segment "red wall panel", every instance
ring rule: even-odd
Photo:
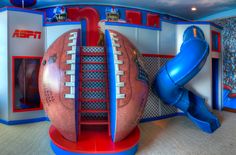
[[[155,14],[148,13],[147,16],[147,26],[160,27],[160,19],[159,15]]]
[[[126,20],[127,22],[132,24],[136,24],[140,25],[142,20],[141,12],[130,10],[126,10]]]

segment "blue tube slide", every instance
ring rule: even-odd
[[[166,63],[159,71],[156,76],[152,86],[154,93],[159,96],[161,100],[165,103],[176,107],[182,110],[190,120],[194,123],[201,129],[206,132],[211,133],[215,131],[220,125],[218,118],[211,113],[206,107],[204,99],[196,95],[183,87],[187,83],[201,70],[205,63],[209,54],[209,47],[205,39],[204,35],[202,31],[199,27],[193,26],[189,26],[185,31],[183,37],[183,42],[181,46],[179,54],[174,58]]]

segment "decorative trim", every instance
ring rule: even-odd
[[[10,6],[12,7],[4,7],[0,9],[0,12],[9,11],[10,11],[25,12],[33,14],[37,14],[42,15],[44,16],[44,12],[42,11],[36,11],[31,9],[23,8],[16,7]]]
[[[29,5],[25,6],[26,7],[30,7],[36,4],[36,0],[32,0],[34,1]],[[15,4],[14,5],[14,0],[10,0],[11,4],[15,6],[19,6]]]
[[[51,122],[50,121],[49,117],[45,117],[45,121]]]
[[[223,29],[222,27],[211,22],[205,21],[189,21],[183,22],[185,21],[180,22],[172,21],[164,19],[160,19],[160,26],[159,28],[155,27],[148,26],[144,25],[140,25],[127,23],[113,22],[105,22],[106,25],[119,26],[124,26],[128,27],[141,28],[145,29],[154,30],[161,31],[162,29],[162,23],[165,22],[177,25],[183,25],[187,24],[189,25],[193,24],[208,25],[215,27],[221,30]]]
[[[111,135],[114,142],[116,131],[117,111],[116,94],[116,89],[115,84],[116,86],[116,80],[114,59],[112,44],[111,35],[110,37],[110,32],[107,30],[105,30],[105,39],[107,42],[107,46],[106,44],[107,50],[107,55],[108,67],[109,73],[108,71],[109,85],[110,103],[110,127]]]
[[[51,141],[50,140],[50,145],[54,153],[56,153],[58,155],[91,155],[91,153],[81,153],[69,152],[57,146]],[[138,148],[138,144],[137,144],[128,150],[123,151],[114,153],[92,153],[92,155],[133,155],[137,152]]]
[[[211,54],[212,58],[214,58],[219,59],[221,55],[221,53],[212,51]]]
[[[77,22],[46,22],[42,25],[46,27],[52,26],[56,26],[67,25],[78,25],[82,23],[79,21]]]
[[[37,118],[30,119],[20,120],[12,120],[8,121],[3,119],[0,119],[0,123],[7,125],[12,125],[25,124],[39,122],[43,121],[47,121],[48,119],[48,117],[41,117]]]
[[[213,30],[211,30],[211,34],[210,43],[212,52],[216,52],[221,53],[221,33]],[[213,40],[212,40],[214,35],[218,36],[217,37],[217,47],[218,49],[217,50],[213,49]]]

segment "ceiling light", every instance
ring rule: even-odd
[[[191,10],[192,11],[196,11],[198,9],[196,7],[192,7]]]

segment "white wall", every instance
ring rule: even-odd
[[[46,51],[51,44],[61,35],[66,32],[73,29],[81,29],[81,24],[77,23],[79,24],[67,25],[60,25],[54,24],[56,25],[45,26],[45,51],[46,53]]]
[[[151,29],[139,27],[133,27],[122,25],[123,24],[117,25],[106,25],[106,29],[110,29],[115,30],[119,32],[128,38],[138,49],[141,53],[146,54],[156,54],[171,55],[175,55],[176,53],[176,25],[171,23],[165,22],[161,22],[161,30]]]
[[[8,120],[8,102],[9,104],[8,95],[9,90],[8,87],[9,80],[8,75],[8,58],[7,60],[8,54],[8,42],[7,35],[8,30],[7,23],[7,13],[6,11],[0,13],[0,72],[1,70],[0,75],[0,118],[4,120]]]
[[[119,32],[128,38],[138,49],[141,53],[156,54],[160,53],[159,52],[159,30],[142,28],[138,27],[134,27],[124,26],[120,24],[121,25],[106,25],[106,29],[109,29],[114,30]]]
[[[44,50],[44,39],[43,22],[43,18],[42,14],[34,14],[25,12],[13,11],[7,11],[8,13],[8,42],[9,40],[8,46],[9,46],[8,50],[8,54],[9,76],[8,78],[11,82],[9,82],[9,96],[8,94],[9,100],[9,106],[8,110],[9,114],[9,120],[22,120],[35,118],[44,117],[45,115],[44,110],[41,110],[29,112],[12,112],[12,61],[12,56],[43,56]],[[16,29],[30,30],[35,31],[39,31],[43,34],[41,34],[41,39],[25,38],[13,38],[12,36]]]
[[[202,69],[192,80],[187,83],[185,87],[189,89],[196,94],[206,99],[206,103],[211,110],[212,106],[212,66],[210,53],[205,64]],[[187,27],[194,25],[192,24],[180,24],[182,25],[177,25],[177,41],[177,52],[179,52],[180,47],[183,41],[183,34]],[[204,33],[206,41],[209,43],[210,43],[210,25],[203,25],[193,24],[196,26],[200,27]]]
[[[163,29],[160,32],[160,41],[159,46],[160,44],[160,50],[159,54],[168,55],[176,55],[176,50],[177,52],[176,45],[176,37],[177,39],[176,30],[176,24],[169,23],[165,22],[162,22],[161,28]]]

